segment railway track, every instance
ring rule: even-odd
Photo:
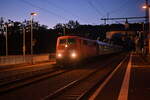
[[[52,68],[46,67],[47,68],[36,70],[38,69],[34,70],[25,72],[20,72],[22,73],[15,74],[11,76],[10,75],[5,77],[1,77],[0,80],[0,92],[1,94],[15,89],[20,88],[24,86],[38,81],[43,80],[47,78],[55,77],[56,76],[69,72],[73,70],[73,68],[68,68],[60,69],[59,66],[56,66]],[[32,68],[30,67],[26,68],[28,69]],[[17,71],[18,67],[17,69],[14,70]],[[10,73],[12,73],[11,71]]]
[[[71,70],[64,70],[56,68],[51,68],[51,69],[49,68],[45,68],[47,69],[40,70],[36,71],[38,70],[23,73],[19,74],[16,75],[11,77],[6,77],[0,80],[1,81],[0,84],[0,93],[4,93],[11,90],[24,86],[28,84],[30,84],[34,82],[39,81],[43,79],[53,77],[64,73],[69,71]],[[7,80],[5,79],[7,78]]]
[[[2,78],[6,78],[11,76],[15,76],[15,75],[29,72],[39,70],[43,70],[47,68],[48,69],[49,67],[49,69],[53,67],[52,64],[54,65],[54,63],[42,63],[42,64],[28,65],[19,65],[21,66],[17,65],[15,66],[17,67],[13,67],[11,68],[7,67],[4,69],[0,70],[0,81]]]
[[[97,66],[98,68],[99,66],[99,70],[104,70],[106,66],[105,64],[112,62],[114,62],[117,58],[119,59],[124,55],[120,54],[118,55],[111,55],[112,58],[110,58],[110,56],[99,57],[101,58],[96,60],[98,61],[93,60],[90,62],[82,64],[84,65],[79,66],[76,68],[69,68],[59,69],[55,72],[50,72],[50,69],[48,73],[42,74],[38,76],[29,77],[25,79],[19,80],[18,81],[7,84],[3,85],[5,86],[0,86],[0,99],[2,99],[2,100],[7,98],[8,100],[11,99],[17,99],[18,97],[19,96],[21,100],[39,100],[48,98],[47,99],[49,100],[49,96],[53,94],[58,90],[62,89],[69,84],[73,83],[76,81],[77,83],[75,83],[77,85],[84,82],[85,80],[77,82],[77,80],[81,79],[81,80],[88,75],[92,76],[91,72],[96,71]],[[84,88],[81,94],[78,95],[78,98],[79,97],[88,90],[86,87],[86,85],[83,86],[76,86],[79,87],[84,87]],[[68,90],[67,88],[62,91],[64,91],[63,93],[67,92]],[[51,97],[54,98],[57,100],[58,99],[54,96]],[[69,89],[69,91],[73,91],[71,90],[70,89],[72,87],[70,84],[71,87]],[[58,98],[62,98],[62,97],[58,95]],[[70,94],[71,96],[68,97],[72,97],[72,95]],[[39,92],[40,89],[40,94]],[[68,96],[63,96],[66,97]],[[94,72],[96,73],[98,72]],[[86,84],[86,82],[84,83]],[[90,89],[90,86],[89,87]],[[29,91],[30,90],[32,91]],[[31,94],[33,95],[30,95]],[[56,96],[57,98],[57,95]]]
[[[114,67],[114,69],[116,65],[117,66],[119,62],[114,62],[116,61],[115,57],[114,59],[110,61],[106,64],[103,65],[103,67],[99,67],[90,73],[85,76],[71,82],[63,87],[59,88],[59,89],[43,98],[43,100],[53,100],[51,99],[58,100],[80,100],[84,98],[89,92],[90,90],[91,92],[91,89],[95,88],[96,85],[100,83],[108,76],[112,69],[113,68],[107,66],[115,65]],[[96,64],[93,66],[97,66],[100,64]],[[121,65],[123,62],[124,61],[121,61]]]

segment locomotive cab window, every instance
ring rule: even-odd
[[[71,39],[67,39],[68,44],[75,44],[76,42],[77,41],[73,38],[69,38]]]
[[[59,44],[75,44],[76,42],[77,41],[73,38],[68,38],[70,39],[60,39]]]
[[[59,42],[59,44],[65,44],[66,43],[66,39],[60,39]]]

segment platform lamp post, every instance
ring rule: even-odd
[[[31,51],[32,61],[32,65],[33,63],[33,16],[37,16],[37,13],[36,12],[32,12],[31,14],[30,12],[30,18],[31,30]]]
[[[8,56],[8,28],[12,26],[14,26],[14,24],[12,23],[6,23],[3,25],[3,29],[5,33],[5,37],[6,39],[5,40],[6,44],[5,48],[6,50],[6,56]]]
[[[4,24],[5,34],[5,36],[6,40],[5,38],[6,46],[5,45],[6,52],[6,56],[8,56],[8,28],[7,24]]]
[[[148,31],[147,38],[148,42],[147,40],[148,44],[148,54],[150,54],[150,5],[146,5],[141,8],[149,10],[148,11]]]
[[[23,26],[23,53],[24,63],[25,61],[26,49],[25,40],[26,36],[25,38],[25,26]]]
[[[26,52],[26,48],[25,41],[26,43],[25,38],[26,38],[25,35],[25,24],[23,23],[22,22],[21,27],[20,31],[21,31],[23,35],[22,34],[23,38],[22,36],[23,41],[22,50],[24,63],[25,61]]]

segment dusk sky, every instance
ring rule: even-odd
[[[33,18],[41,24],[47,25],[50,28],[54,27],[57,23],[66,23],[70,20],[79,20],[77,21],[81,24],[89,24],[96,25],[103,24],[104,22],[100,20],[100,19],[109,15],[109,17],[125,17],[144,16],[145,13],[143,8],[142,10],[142,5],[144,5],[145,0],[1,0],[0,7],[0,17],[4,17],[6,19],[4,20],[10,19],[14,21],[22,21],[30,18],[30,13],[32,12],[36,12],[39,14]],[[111,22],[109,21],[109,23],[113,23]],[[115,23],[115,22],[116,21],[112,22]]]

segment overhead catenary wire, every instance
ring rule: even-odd
[[[33,7],[48,13],[55,16],[59,17],[59,18],[67,20],[67,21],[70,20],[69,18],[61,15],[56,12],[55,12],[50,9],[44,8],[46,7],[42,7],[38,5],[37,5],[32,2],[28,0],[18,0],[25,3]],[[52,5],[50,6],[54,6],[55,8],[59,9],[64,12],[67,13],[69,13],[72,17],[73,15],[75,19],[80,19],[78,16],[68,10],[64,9],[64,8],[59,6],[53,2],[49,0],[42,1],[42,0],[40,1],[45,2],[47,3]],[[86,1],[91,7],[98,15],[103,16],[103,12],[102,11],[101,12],[99,8],[95,6],[95,2],[89,1],[91,0],[86,0]],[[120,8],[124,7],[125,9],[129,7],[126,7],[128,2],[130,1],[128,0],[127,0],[123,3],[121,3],[123,4],[119,6],[119,7],[116,11],[116,12],[119,11],[117,12],[121,11]],[[136,0],[136,4],[137,3],[141,0]],[[109,12],[109,14],[116,13],[114,12]]]
[[[76,17],[76,19],[80,19],[79,18],[78,16],[67,9],[63,8],[64,7],[59,6],[53,2],[49,0],[45,0],[46,3],[56,8],[57,8],[62,11],[74,17]],[[41,0],[42,2],[44,1],[42,0]]]
[[[112,15],[113,14],[117,15],[115,14],[118,13],[121,15],[124,15],[122,14],[126,12],[124,11],[126,11],[130,8],[128,6],[130,5],[128,4],[132,4],[128,2],[131,0],[125,0],[127,1],[123,0],[125,1],[123,3],[122,0],[121,1],[122,3],[115,9],[108,12]],[[136,2],[134,3],[135,5],[139,3],[139,1],[142,1],[140,0],[137,0],[132,2]],[[123,11],[123,9],[124,9],[124,10]]]
[[[102,16],[103,15],[103,17],[107,16],[108,12],[110,16],[111,15],[115,13],[117,13],[121,11],[121,12],[123,11],[119,9],[128,8],[125,6],[128,6],[128,2],[131,0],[127,0],[124,2],[122,2],[122,0],[121,1],[121,3],[120,6],[113,10],[107,11],[109,10],[105,9],[104,10],[105,6],[102,5],[102,2],[96,1],[98,2],[95,4],[99,4],[101,6],[99,6],[101,10],[102,8],[104,13],[105,11],[106,13],[104,14],[106,15],[102,14],[102,12],[100,12],[100,10],[95,6],[91,3],[90,4],[91,8],[92,6],[94,10],[98,13],[99,13],[99,11]],[[92,1],[89,0],[88,1],[90,2]],[[91,0],[94,1],[95,1],[97,0]],[[97,10],[95,10],[96,7]],[[91,4],[92,4],[92,5],[91,6]],[[108,8],[108,7],[107,6],[107,8]]]
[[[116,10],[109,11],[109,15],[111,14],[117,13],[123,10],[119,10],[124,8],[126,9],[126,8],[129,8],[127,7],[128,5],[129,0],[126,0],[125,2],[122,2],[122,4]],[[93,3],[90,0],[87,0],[87,2],[99,15],[102,15],[102,12],[99,11],[99,9],[97,9],[97,7],[93,5]],[[136,0],[136,5],[140,0]],[[108,11],[107,14],[108,14]],[[108,16],[107,17],[108,18]],[[110,17],[110,16],[109,17]]]
[[[92,2],[89,0],[87,0],[87,2],[92,8],[92,9],[100,15],[103,15],[96,6],[94,6]]]
[[[78,20],[82,20],[84,22],[88,22],[84,19],[90,20],[86,17],[87,18],[84,18],[80,16],[80,17],[76,14],[75,14],[71,11],[60,6],[59,6],[55,3],[50,0],[45,0],[45,2],[54,7],[66,13],[67,15],[67,13],[72,16],[78,21]],[[40,1],[44,2],[42,0]]]
[[[38,9],[43,11],[47,13],[58,17],[67,21],[71,20],[73,19],[70,19],[61,15],[54,12],[45,8],[44,6],[44,8],[35,4],[32,3],[32,2],[25,0],[18,0],[30,6]],[[86,23],[86,22],[90,20],[86,17],[87,18],[82,18],[82,19],[76,15],[72,13],[71,12],[72,16],[74,16],[77,20],[78,22],[79,19]],[[54,4],[56,8],[60,8],[62,10],[66,13],[67,11],[70,15],[70,11],[67,10],[61,7],[56,5],[57,4],[52,3]],[[48,2],[50,3],[49,0]],[[42,2],[43,2],[43,1],[42,0]],[[85,20],[86,20],[86,21],[85,22]]]
[[[91,8],[100,16],[104,17],[106,15],[102,14],[102,13],[90,0],[86,0],[86,1]],[[100,7],[100,6],[99,5],[99,7]]]
[[[118,7],[114,10],[110,11],[111,14],[122,12],[124,11],[120,9],[126,9],[128,7],[126,7],[128,4],[129,0],[124,1],[119,7]]]
[[[30,2],[26,0],[18,0],[32,7],[36,8],[45,12],[52,15],[56,16],[65,20],[69,20],[69,19],[65,17],[51,11],[45,8],[39,6]]]

